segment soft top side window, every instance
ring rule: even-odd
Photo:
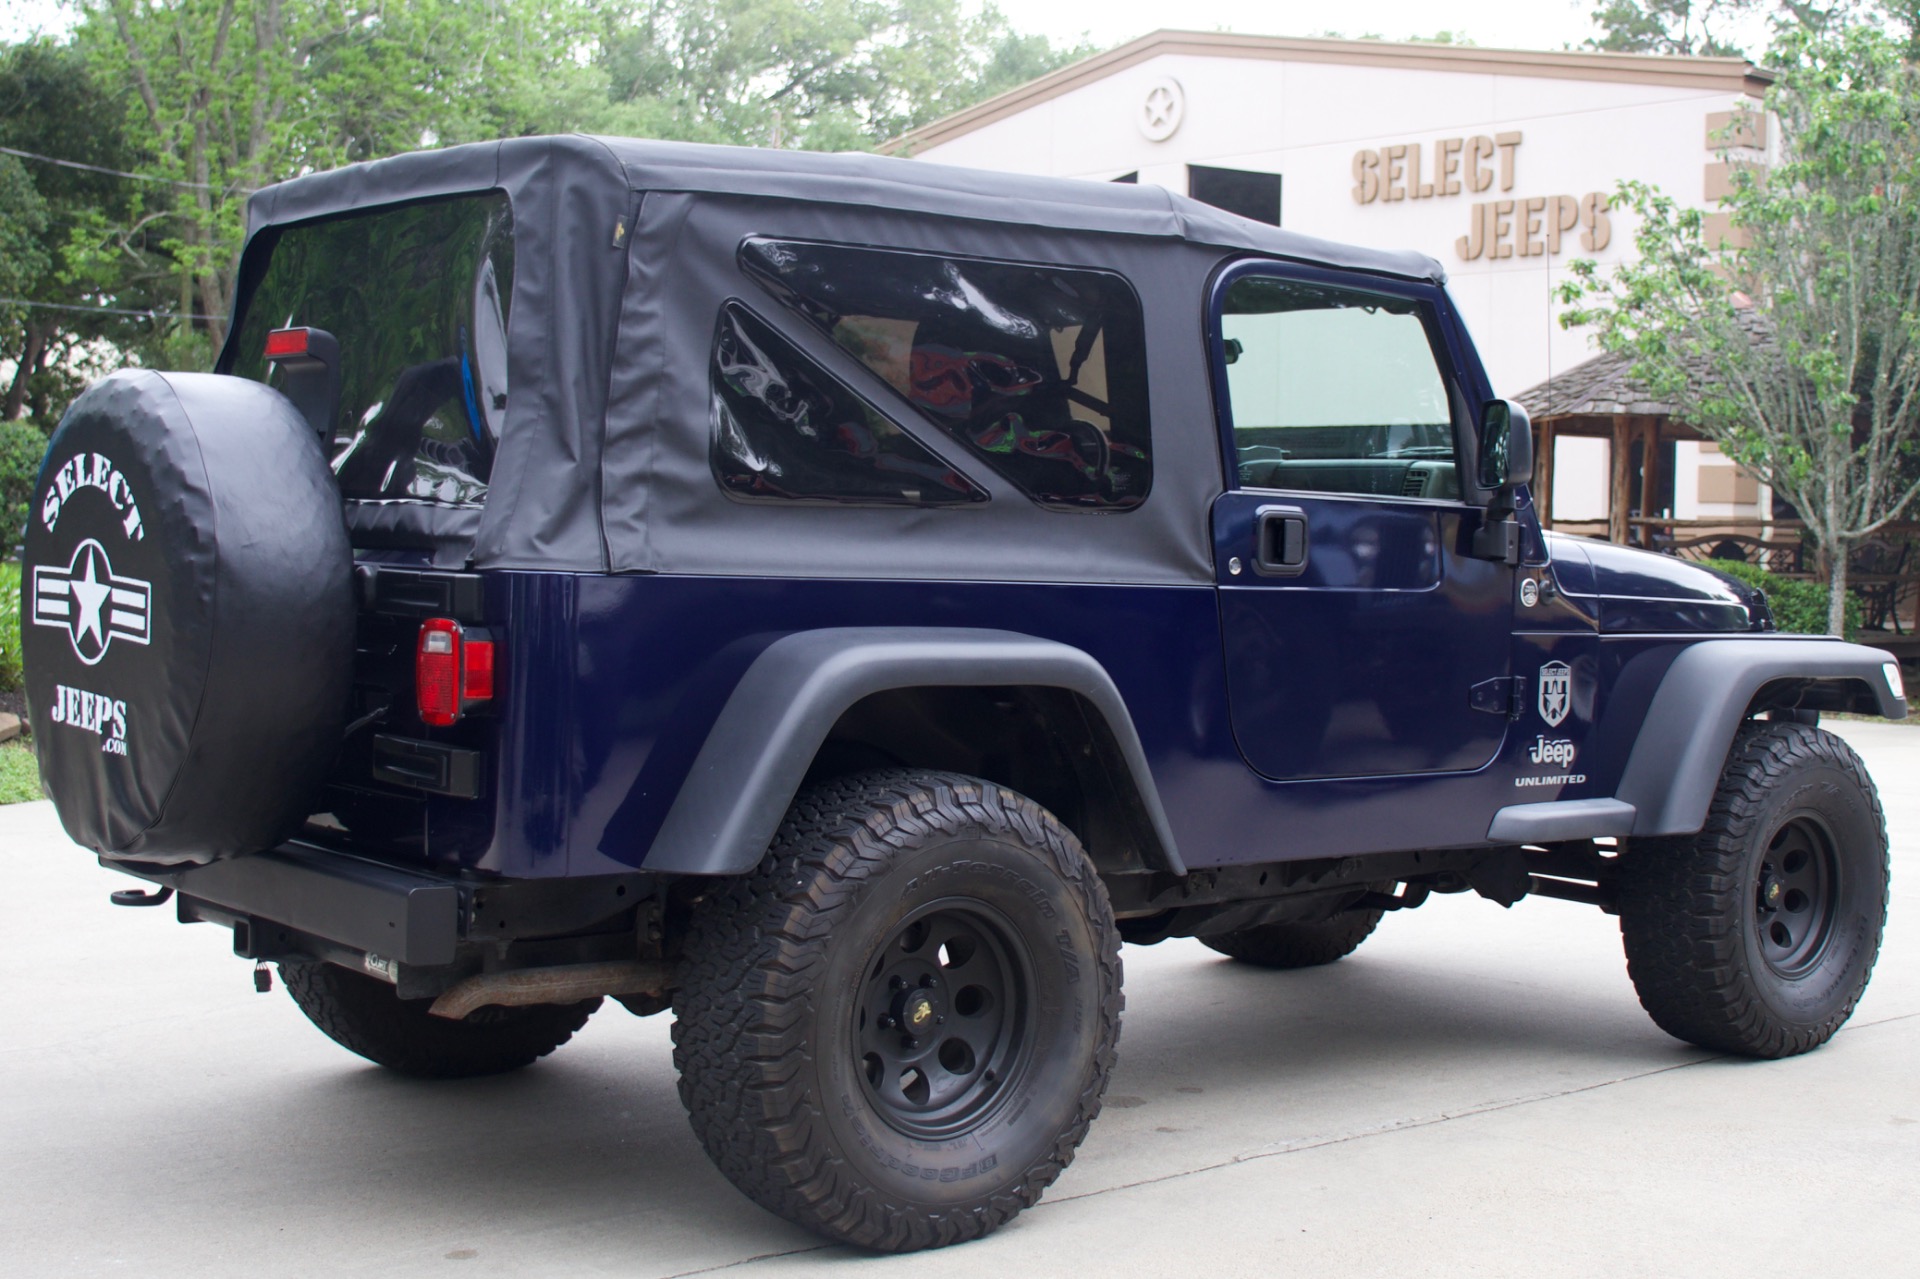
[[[1276,277],[1246,276],[1228,286],[1219,324],[1240,481],[1250,487],[1351,493],[1359,495],[1459,499],[1454,412],[1418,302],[1390,294]]]
[[[862,399],[739,303],[725,304],[716,327],[710,369],[711,465],[723,491],[740,500],[812,501],[854,505],[939,505],[988,501],[988,495]]]
[[[925,417],[1043,506],[1061,510],[1117,511],[1143,502],[1152,482],[1144,323],[1138,299],[1122,276],[1103,271],[980,260],[888,249],[752,238],[742,244],[739,260],[746,273],[871,370]]]
[[[263,354],[268,331],[294,325],[325,329],[341,346],[341,394],[333,429],[332,461],[344,497],[351,499],[414,499],[461,506],[483,501],[508,396],[507,327],[512,295],[513,223],[507,196],[494,192],[393,207],[284,228],[277,233],[266,269],[247,301],[234,373],[263,382],[274,380]]]

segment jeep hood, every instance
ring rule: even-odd
[[[1745,632],[1772,628],[1763,593],[1708,569],[1672,557],[1598,540],[1545,533],[1556,586],[1596,619],[1602,633]]]

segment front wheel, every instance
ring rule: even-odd
[[[675,1060],[693,1128],[722,1173],[763,1207],[830,1238],[868,1248],[907,1251],[979,1238],[1034,1202],[1064,1168],[1096,1115],[1113,1066],[1122,1004],[1119,941],[1104,890],[1076,838],[1034,802],[989,782],[943,773],[891,771],[836,780],[801,794],[758,870],[718,885],[695,909],[676,995]]]
[[[1771,1059],[1806,1052],[1826,1042],[1850,1016],[1876,961],[1888,900],[1888,845],[1878,796],[1859,758],[1844,741],[1818,728],[1788,722],[1743,727],[1727,764],[1702,831],[1694,837],[1633,842],[1620,857],[1619,911],[1629,972],[1643,1005],[1660,1027],[1674,1036],[1717,1051]]]

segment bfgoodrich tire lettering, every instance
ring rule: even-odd
[[[1657,1024],[1674,1036],[1714,1050],[1770,1059],[1805,1052],[1827,1041],[1851,1014],[1876,961],[1888,899],[1888,846],[1879,798],[1858,757],[1840,738],[1808,725],[1771,723],[1748,726],[1737,738],[1702,832],[1690,838],[1633,842],[1621,857],[1620,918],[1629,971],[1641,1001]]]
[[[719,883],[697,909],[676,994],[675,1059],[693,1128],[722,1172],[762,1206],[831,1238],[870,1248],[904,1251],[978,1238],[1033,1203],[1069,1161],[1096,1114],[1112,1069],[1122,1003],[1117,933],[1098,877],[1072,834],[1033,802],[993,784],[946,773],[886,772],[838,780],[802,794],[756,872]],[[1018,1006],[963,1054],[947,1038],[963,1020],[985,1018],[995,973],[1010,975],[1003,999]],[[877,1017],[894,1017],[893,1030],[923,1027],[927,1081],[900,1082],[914,1067],[905,1056],[878,1063],[892,1029],[874,1030]],[[918,1003],[955,972],[953,1000]],[[923,959],[931,985],[907,980]],[[969,952],[962,936],[993,941]]]

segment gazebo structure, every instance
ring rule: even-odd
[[[1631,375],[1631,356],[1604,353],[1516,395],[1535,426],[1535,505],[1545,526],[1653,549],[1696,560],[1741,559],[1789,577],[1813,576],[1801,522],[1788,511],[1776,512],[1771,491],[1736,466],[1695,428],[1673,417],[1673,406],[1656,398]],[[1850,557],[1849,579],[1861,601],[1875,641],[1909,661],[1920,654],[1920,637],[1904,634],[1920,594],[1920,526],[1906,522],[1888,526]],[[1554,510],[1556,442],[1565,437],[1610,441],[1605,518],[1561,520]],[[1700,455],[1679,459],[1676,444],[1699,443]]]
[[[1555,527],[1553,503],[1555,444],[1562,437],[1600,438],[1611,442],[1604,536],[1619,543],[1652,544],[1656,527],[1673,525],[1675,478],[1674,441],[1701,441],[1700,433],[1672,417],[1672,406],[1655,398],[1631,374],[1631,358],[1620,354],[1603,354],[1519,393],[1515,398],[1527,409],[1535,430],[1536,504],[1544,524]],[[1574,531],[1601,533],[1582,519]]]

